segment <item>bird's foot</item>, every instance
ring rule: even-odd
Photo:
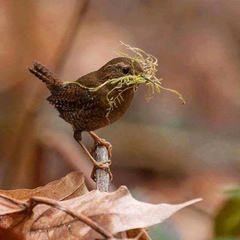
[[[94,166],[91,174],[91,178],[95,181],[96,180],[95,173],[97,169],[105,169],[108,173],[110,177],[110,182],[113,178],[113,176],[111,172],[109,167],[111,163],[111,160],[110,160],[103,162],[99,162],[94,159],[94,158],[87,149],[83,143],[79,140],[81,136],[78,132],[74,132],[74,137],[77,141],[79,144],[83,149],[88,156],[92,162],[92,163]]]
[[[93,153],[96,147],[97,146],[101,145],[106,147],[108,152],[108,155],[109,159],[112,159],[112,145],[107,141],[106,140],[99,137],[94,133],[91,130],[89,133],[91,137],[92,137],[94,141],[94,145],[91,151],[91,153]]]
[[[102,169],[107,171],[109,175],[110,179],[110,182],[113,178],[113,175],[111,171],[109,166],[111,165],[111,160],[110,160],[103,162],[98,162],[95,160],[93,164],[94,164],[94,166],[91,174],[91,178],[95,181],[96,181],[96,170],[98,169]]]

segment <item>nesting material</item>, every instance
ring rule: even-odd
[[[182,102],[182,104],[185,104],[185,101],[183,97],[180,93],[175,90],[168,88],[163,87],[161,84],[162,78],[160,78],[160,79],[156,77],[158,62],[157,58],[152,55],[147,53],[141,49],[135,47],[131,47],[131,46],[121,42],[121,45],[125,46],[127,50],[130,50],[134,55],[135,56],[131,56],[121,51],[115,51],[118,55],[123,57],[127,57],[139,63],[142,68],[144,72],[144,76],[145,78],[144,79],[142,74],[142,76],[134,76],[132,80],[129,80],[135,83],[137,85],[141,83],[145,83],[148,88],[148,94],[146,95],[146,99],[149,100],[152,98],[152,94],[156,91],[158,93],[160,93],[161,89],[164,90],[169,91],[177,95]]]

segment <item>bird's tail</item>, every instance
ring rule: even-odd
[[[60,78],[51,71],[46,67],[40,63],[36,61],[33,64],[33,68],[28,67],[29,71],[33,74],[38,78],[44,82],[49,90],[52,92],[57,90],[63,86],[63,83]]]

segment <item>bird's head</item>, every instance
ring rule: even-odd
[[[120,58],[115,58],[108,62],[102,67],[100,68],[98,72],[100,73],[100,78],[104,81],[111,79],[115,79],[131,75],[133,76],[137,76],[143,74],[143,72],[142,68],[138,62],[132,60],[132,59],[124,57],[118,57]]]

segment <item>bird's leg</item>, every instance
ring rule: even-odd
[[[82,142],[82,138],[81,133],[83,132],[76,130],[74,132],[74,137],[75,139],[83,149],[88,156],[92,162],[94,166],[91,175],[91,177],[94,181],[95,179],[95,173],[96,169],[106,169],[108,172],[110,176],[110,179],[114,178],[113,177],[111,172],[109,168],[110,167],[105,165],[107,162],[108,164],[112,162],[110,160],[105,162],[98,162],[96,161],[88,150]]]
[[[98,145],[102,145],[106,147],[108,151],[108,156],[111,161],[112,155],[112,145],[104,139],[103,139],[99,137],[94,133],[91,131],[90,131],[88,132],[93,139],[95,144],[94,143],[94,148],[92,149],[95,149],[95,146]]]
[[[105,146],[107,149],[108,153],[109,161],[108,161],[104,163],[109,163],[109,165],[111,164],[112,152],[112,145],[104,139],[103,139],[99,137],[94,133],[91,131],[88,132],[93,139],[94,141],[94,145],[92,149],[91,153],[93,153],[97,146],[100,145]],[[111,172],[109,166],[106,170],[108,171],[110,178],[111,181],[113,178],[113,176]]]

